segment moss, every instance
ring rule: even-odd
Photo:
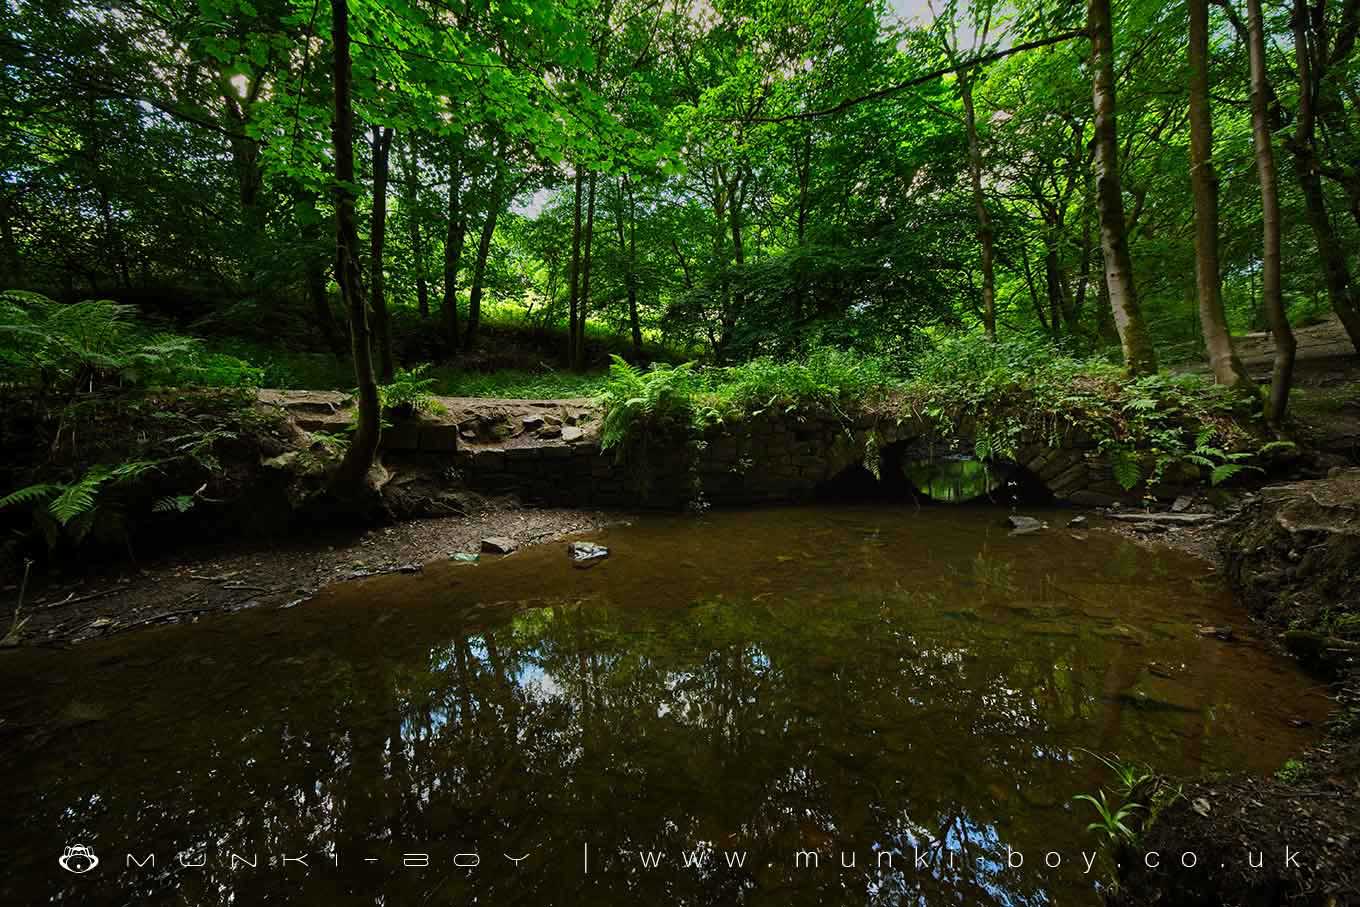
[[[1284,784],[1296,785],[1307,780],[1310,774],[1308,767],[1300,760],[1292,758],[1287,760],[1283,766],[1275,772],[1275,777]]]

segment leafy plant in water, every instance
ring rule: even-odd
[[[1107,800],[1106,793],[1102,790],[1095,795],[1087,794],[1076,795],[1072,800],[1089,802],[1096,810],[1099,819],[1088,824],[1087,830],[1103,835],[1111,842],[1132,842],[1137,834],[1127,823],[1134,813],[1143,809],[1142,805],[1135,803],[1126,803],[1115,808]]]
[[[1146,766],[1141,766],[1134,763],[1125,763],[1114,757],[1107,757],[1093,751],[1082,748],[1082,751],[1094,757],[1111,770],[1115,775],[1117,792],[1126,797],[1133,795],[1135,791],[1142,789],[1156,779],[1156,775]]]

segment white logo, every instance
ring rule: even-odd
[[[99,864],[99,860],[90,848],[84,845],[67,846],[58,861],[60,866],[69,872],[77,874],[83,874],[92,870]]]

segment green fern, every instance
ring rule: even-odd
[[[219,355],[210,357],[211,371],[200,365],[201,343],[192,338],[166,333],[148,334],[134,323],[132,308],[106,300],[88,300],[65,306],[39,294],[9,291],[0,294],[0,368],[18,384],[45,390],[88,392],[105,385],[133,383],[236,385],[258,381],[262,373],[237,360]]]
[[[1121,450],[1114,455],[1111,465],[1113,474],[1116,481],[1126,491],[1134,488],[1142,480],[1142,471],[1136,456],[1131,451]]]
[[[168,513],[184,513],[192,509],[196,502],[196,497],[192,495],[172,495],[164,496],[157,500],[153,506],[153,512]]]
[[[1223,463],[1213,468],[1210,475],[1210,484],[1216,486],[1229,479],[1243,470],[1249,468],[1243,464],[1233,463]]]
[[[58,484],[36,484],[19,489],[0,499],[0,509],[15,505],[30,504],[36,503],[61,492],[65,486]]]
[[[605,412],[601,432],[602,449],[620,448],[629,443],[641,440],[652,427],[667,422],[693,419],[692,387],[689,383],[693,363],[673,367],[658,364],[643,372],[615,354],[610,367],[605,391],[599,399]]]
[[[442,413],[446,410],[434,394],[432,389],[437,379],[427,375],[431,364],[423,363],[411,369],[397,368],[392,381],[379,387],[379,395],[381,406],[384,411],[405,411],[409,413]],[[352,392],[357,396],[357,390]]]
[[[125,462],[114,466],[96,465],[74,482],[62,484],[53,483],[37,484],[22,488],[0,499],[0,508],[15,505],[34,505],[51,498],[44,510],[63,528],[71,526],[77,519],[94,512],[97,508],[99,492],[108,483],[118,484],[131,481],[159,465],[158,461],[139,460]]]
[[[62,491],[48,506],[49,511],[59,524],[66,526],[77,517],[94,509],[99,489],[110,477],[109,473],[101,467],[95,467],[89,471],[79,480],[65,487]]]

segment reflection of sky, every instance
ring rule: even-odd
[[[540,665],[530,662],[522,666],[515,675],[516,684],[531,698],[539,702],[545,702],[563,695],[565,691],[561,683]]]

